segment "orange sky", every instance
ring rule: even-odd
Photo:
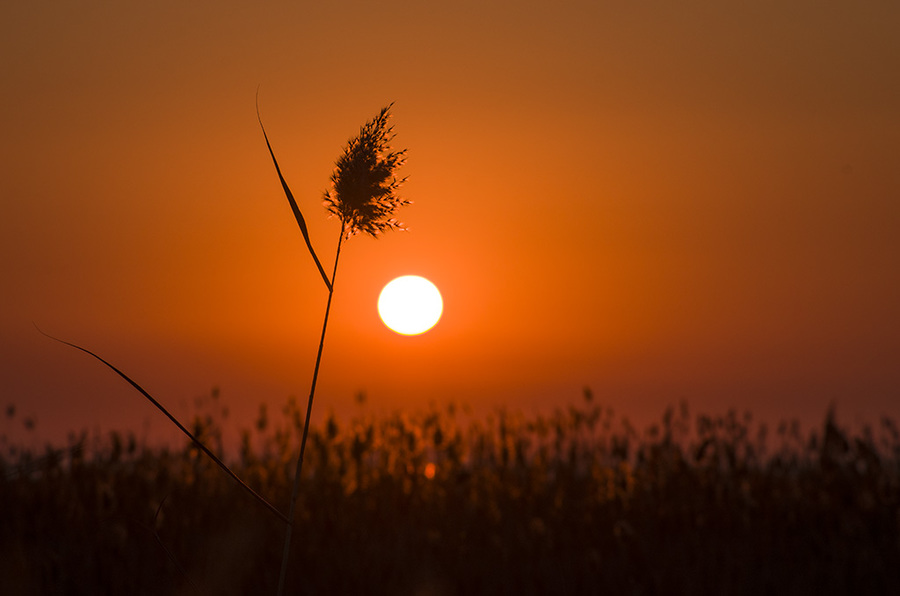
[[[98,351],[180,414],[216,385],[240,422],[262,402],[307,395],[326,295],[284,199],[255,117],[256,89],[270,139],[324,261],[330,261],[339,227],[321,208],[321,196],[342,146],[380,108],[393,100],[397,146],[409,148],[404,195],[416,203],[400,212],[411,231],[375,240],[355,238],[344,247],[316,406],[318,413],[347,408],[362,389],[373,407],[408,407],[433,400],[532,408],[571,403],[586,386],[622,414],[654,420],[666,405],[686,398],[695,410],[717,413],[733,406],[767,416],[820,416],[831,401],[848,421],[900,414],[900,167],[900,36],[900,6],[893,3],[726,3],[498,2],[265,2],[217,2],[9,4],[0,9],[1,86],[0,221],[0,400],[37,419],[39,431],[60,437],[64,429],[109,426],[168,431],[167,422],[116,376],[85,356],[41,337],[32,326]],[[382,285],[402,273],[428,276],[443,292],[446,312],[435,330],[415,339],[396,336],[381,325],[374,305]]]

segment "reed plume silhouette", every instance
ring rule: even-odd
[[[394,138],[393,129],[389,124],[391,103],[361,128],[360,133],[349,141],[343,153],[337,160],[335,170],[331,177],[331,188],[324,193],[325,205],[330,212],[339,217],[348,237],[362,232],[376,237],[388,229],[404,229],[403,223],[398,221],[393,215],[397,208],[412,203],[397,196],[397,191],[406,179],[396,179],[395,172],[405,162],[406,150],[390,151],[389,143]]]

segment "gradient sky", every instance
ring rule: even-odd
[[[375,240],[356,237],[344,248],[316,406],[317,414],[352,407],[354,394],[365,390],[370,406],[392,408],[455,399],[471,404],[531,409],[573,403],[589,385],[600,400],[634,419],[656,419],[665,406],[686,399],[695,411],[751,410],[759,416],[821,418],[830,402],[847,422],[900,415],[900,40],[900,4],[892,2],[498,2],[217,2],[6,2],[0,10],[0,62],[2,69],[0,172],[0,397],[53,437],[68,429],[111,427],[168,432],[168,422],[120,379],[97,362],[39,335],[31,325],[99,352],[183,416],[216,385],[242,426],[261,401],[274,405],[308,392],[326,294],[282,193],[256,120],[255,93],[277,157],[306,217],[319,254],[330,263],[339,231],[320,203],[342,145],[383,106],[394,101],[396,146],[410,149],[403,195],[416,202],[399,213],[411,230]],[[382,285],[402,273],[424,275],[441,288],[447,310],[435,330],[414,339],[393,335],[378,320],[375,304]]]

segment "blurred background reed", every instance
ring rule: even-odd
[[[777,594],[897,593],[900,589],[900,431],[891,419],[854,429],[844,428],[829,410],[818,427],[805,431],[794,421],[770,427],[734,410],[720,417],[691,413],[686,403],[666,410],[656,424],[638,430],[585,390],[583,401],[542,416],[501,409],[480,416],[455,403],[390,414],[373,414],[365,404],[345,419],[330,414],[310,432],[297,512],[298,534],[288,577],[295,593],[480,594],[694,593]],[[131,434],[71,434],[68,446],[22,449],[4,438],[0,465],[0,578],[18,594],[239,594],[271,592],[277,582],[283,524],[243,492],[193,446],[149,446]],[[214,393],[194,415],[191,428],[226,459],[243,479],[279,508],[287,504],[303,411],[290,399],[276,413],[263,406],[236,446],[222,444],[221,425],[227,415]],[[25,424],[11,406],[6,412],[4,427]]]

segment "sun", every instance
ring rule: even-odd
[[[403,335],[419,335],[431,329],[440,319],[443,309],[442,297],[436,286],[428,280],[420,276],[409,275],[399,277],[389,282],[380,293],[377,306],[380,317],[386,326],[396,333]]]

